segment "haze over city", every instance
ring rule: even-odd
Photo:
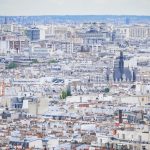
[[[148,0],[0,0],[0,15],[5,15],[9,16],[16,15],[14,16],[29,15],[79,15],[146,15],[146,16],[150,15],[150,8],[149,10],[150,5],[150,1]]]
[[[150,0],[0,0],[0,150],[150,150]]]

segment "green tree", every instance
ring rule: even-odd
[[[67,88],[67,89],[62,91],[60,97],[60,99],[66,99],[66,97],[71,96],[72,96],[71,93],[71,88],[69,84]]]
[[[109,93],[110,89],[109,88],[105,88],[104,91],[105,93]]]
[[[17,68],[17,64],[13,62],[9,64],[6,68],[8,69],[12,69]]]
[[[50,59],[49,64],[56,63],[58,62],[55,60],[51,60]]]
[[[31,64],[32,62],[32,64],[37,63],[38,63],[38,60],[37,59],[33,59],[35,60],[32,60]]]
[[[67,95],[67,92],[66,91],[62,91],[60,98],[62,99],[66,99]]]
[[[71,89],[70,84],[67,88],[67,92],[66,90],[67,96],[71,96]]]
[[[136,85],[132,85],[131,88],[134,89],[136,88]]]

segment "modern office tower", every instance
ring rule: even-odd
[[[32,41],[38,41],[40,38],[40,29],[35,27],[32,28],[28,29],[27,28],[26,33],[27,37]]]
[[[129,25],[130,23],[130,19],[127,17],[125,20],[126,25]]]

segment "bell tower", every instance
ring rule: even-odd
[[[124,58],[122,50],[120,53],[119,62],[119,69],[121,76],[121,80],[123,80],[124,68]]]

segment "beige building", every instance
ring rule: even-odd
[[[36,101],[29,101],[25,103],[28,103],[28,109],[27,109],[29,114],[36,115],[40,115],[48,111],[49,104],[47,103],[49,103],[49,99],[45,97],[41,97]]]

